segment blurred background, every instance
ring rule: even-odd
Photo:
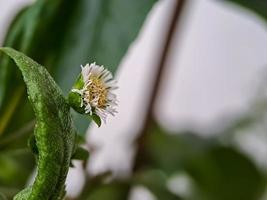
[[[106,123],[100,128],[78,117],[75,124],[86,139],[84,146],[90,150],[90,158],[85,167],[82,161],[74,161],[75,168],[71,168],[67,181],[67,195],[69,199],[91,199],[170,200],[174,199],[195,200],[263,200],[267,199],[266,182],[267,157],[266,112],[266,98],[267,36],[267,4],[264,0],[250,1],[241,1],[187,0],[183,8],[170,45],[161,82],[149,124],[149,128],[144,127],[150,92],[153,87],[155,77],[174,8],[177,0],[168,0],[150,1],[146,0],[134,7],[132,12],[119,10],[118,15],[106,8],[99,12],[108,17],[101,30],[95,26],[104,42],[88,50],[74,48],[81,43],[75,41],[86,41],[92,26],[81,28],[85,21],[71,21],[72,37],[64,36],[65,32],[51,28],[47,38],[56,33],[67,39],[59,43],[63,48],[56,50],[65,55],[83,54],[83,59],[76,59],[81,63],[95,61],[100,64],[113,65],[112,72],[118,66],[116,77],[119,87],[117,94],[119,98],[118,114],[114,117],[109,117]],[[6,171],[0,177],[0,191],[8,197],[34,180],[34,165],[25,167],[29,169],[18,173],[15,166],[13,170],[7,170],[13,161],[3,156],[0,160],[0,171]],[[13,46],[7,36],[15,31],[9,28],[11,23],[21,16],[16,14],[24,8],[37,2],[29,0],[0,0],[0,45]],[[72,66],[77,71],[63,70],[68,60],[63,57],[54,62],[54,57],[35,55],[44,63],[54,64],[59,67],[51,71],[56,80],[66,94],[72,82],[67,83],[67,79],[74,80],[79,70],[79,65]],[[103,183],[95,183],[97,190],[87,194],[88,181],[108,172],[113,172],[108,177],[103,177]],[[45,33],[39,37],[36,31],[37,36],[27,37],[38,46],[31,49],[32,45],[23,49],[30,54],[46,41]],[[134,142],[143,132],[147,132],[143,148],[138,152],[139,147]],[[0,151],[14,150],[20,149],[23,145],[4,145],[0,143]],[[96,1],[87,1],[89,8],[83,12],[91,12],[100,6]],[[5,142],[13,131],[12,124],[8,124],[10,130],[0,134]],[[135,4],[134,1],[111,1],[116,5],[128,8],[125,4]],[[24,172],[22,180],[18,182],[10,177]],[[116,52],[121,48],[121,52],[115,55],[116,61],[108,62],[112,57],[112,50]],[[110,39],[120,33],[124,44],[116,43],[119,39]],[[131,186],[127,191],[127,197],[118,194],[122,189],[125,194],[125,186],[129,187],[129,181]],[[125,17],[125,21],[121,24],[117,18]],[[2,92],[3,99],[11,94]],[[76,30],[72,23],[81,24]],[[135,25],[133,31],[126,26]],[[0,108],[4,111],[4,103],[2,103]],[[0,131],[3,124],[0,120]],[[28,32],[32,26],[28,24]],[[65,45],[66,40],[72,41]],[[0,71],[2,79],[4,73]],[[87,41],[89,45],[94,42]],[[38,39],[43,41],[38,44]],[[46,23],[40,25],[46,27]]]

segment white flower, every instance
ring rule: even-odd
[[[113,107],[117,106],[117,98],[113,91],[113,90],[117,89],[116,82],[113,78],[111,72],[106,69],[102,66],[97,65],[96,63],[88,64],[84,66],[80,65],[82,70],[81,73],[84,84],[83,88],[79,89],[72,89],[72,92],[75,92],[81,95],[81,107],[84,107],[86,113],[91,115],[94,113],[100,117],[106,123],[106,118],[108,114],[114,115],[118,111]]]

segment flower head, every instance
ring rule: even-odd
[[[111,72],[106,69],[102,66],[97,65],[96,63],[86,64],[85,66],[81,66],[81,72],[80,83],[70,91],[73,93],[77,93],[80,98],[80,107],[84,113],[92,115],[96,115],[102,119],[105,122],[108,114],[114,115],[117,112],[114,107],[117,105],[117,97],[113,92],[116,88],[116,82],[113,78]]]

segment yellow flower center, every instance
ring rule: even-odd
[[[91,84],[87,86],[87,91],[89,91],[89,95],[85,95],[85,98],[90,102],[96,99],[98,99],[97,103],[97,107],[102,108],[104,108],[106,106],[107,100],[107,90],[104,84],[103,80],[95,76],[90,76],[89,80],[91,81]]]

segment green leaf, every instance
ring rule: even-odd
[[[0,200],[7,200],[6,196],[0,192]]]
[[[150,133],[146,143],[146,149],[143,153],[144,160],[143,165],[144,168],[154,168],[162,170],[169,177],[180,171],[186,172],[195,182],[197,190],[192,199],[209,200],[234,200],[239,199],[254,200],[258,200],[263,194],[266,184],[264,173],[260,171],[252,161],[232,147],[224,146],[213,138],[201,138],[195,135],[189,133],[181,134],[169,134],[158,127],[156,127]]]
[[[100,127],[102,122],[101,123],[101,118],[97,115],[93,113],[90,117],[92,118],[94,122],[99,126],[97,127]]]
[[[89,188],[90,192],[89,192],[88,196],[87,196],[81,199],[90,200],[103,200],[107,199],[112,200],[124,200],[128,198],[129,190],[130,189],[128,184],[127,183],[119,182],[114,182],[106,184],[105,183],[98,185],[92,185],[92,188]]]
[[[174,194],[169,191],[167,187],[167,182],[168,178],[164,173],[163,171],[157,170],[144,170],[144,171],[137,173],[134,178],[135,179],[134,181],[136,185],[142,185],[151,191],[157,198],[157,199],[176,200],[181,200],[181,198]]]
[[[22,149],[18,150],[13,150],[2,152],[0,154],[0,186],[4,186],[9,188],[13,188],[14,187],[19,188],[24,187],[28,178],[28,174],[31,173],[34,167],[34,157],[33,157],[28,149]]]
[[[227,199],[232,200],[238,199],[257,200],[262,196],[266,185],[265,179],[263,175],[248,158],[243,155],[234,149],[226,147],[222,147],[218,146],[209,150],[202,155],[188,163],[188,171],[196,182],[204,197],[203,199],[212,200],[214,199],[223,200]]]
[[[89,62],[95,61],[108,67],[114,73],[127,49],[136,37],[142,25],[147,14],[156,0],[82,0],[71,1],[59,0],[38,0],[31,6],[22,11],[12,24],[8,32],[4,45],[12,47],[25,53],[39,63],[47,67],[51,74],[60,86],[66,95],[80,71],[80,65]],[[0,64],[0,74],[1,78],[0,91],[0,134],[7,134],[16,130],[33,119],[34,116],[30,106],[20,106],[25,104],[27,97],[25,91],[19,96],[18,95],[22,82],[19,74],[8,60],[3,60]],[[76,113],[74,113],[75,124],[81,134],[85,132],[89,124],[88,119]],[[18,98],[18,103],[9,105],[10,99]],[[1,130],[1,119],[7,119]]]
[[[13,197],[19,190],[18,188],[6,187],[4,187],[0,186],[0,190],[2,194],[6,197],[8,198],[6,199],[12,199]]]
[[[0,50],[13,59],[21,71],[24,80],[27,87],[29,98],[36,116],[36,124],[34,133],[38,150],[38,170],[37,175],[33,184],[31,187],[16,195],[15,199],[20,200],[24,199],[31,200],[35,200],[62,199],[65,194],[65,182],[74,148],[75,142],[75,131],[72,126],[72,120],[70,114],[70,108],[62,94],[60,89],[45,68],[23,54],[10,48],[0,48]]]
[[[89,153],[86,149],[79,147],[74,151],[76,152],[72,155],[72,159],[76,160],[80,160],[87,161],[89,157]]]

